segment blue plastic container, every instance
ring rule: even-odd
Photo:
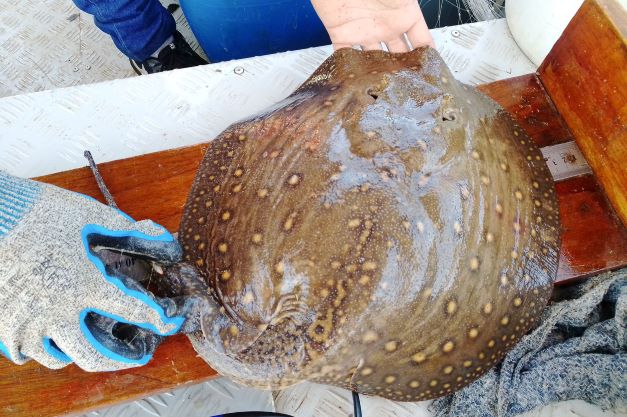
[[[309,0],[180,0],[180,4],[193,32],[210,60],[215,62],[307,48],[331,43],[326,31]]]

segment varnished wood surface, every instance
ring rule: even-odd
[[[89,374],[71,366],[59,371],[51,371],[32,363],[20,367],[0,358],[0,416],[52,416],[70,413],[74,414],[171,389],[185,383],[195,383],[215,376],[215,372],[197,357],[187,339],[181,335],[169,339],[159,347],[152,362],[144,367],[112,373]],[[560,280],[570,280],[627,264],[627,232],[610,208],[594,177],[588,176],[564,181],[557,185],[562,222],[562,253],[558,276]],[[100,165],[102,174],[120,208],[136,219],[150,218],[175,232],[192,181],[206,145],[191,147],[156,153]],[[541,147],[569,140],[570,134],[541,87],[535,74],[485,85],[481,89],[509,110]],[[93,196],[103,201],[90,171],[85,168],[40,178],[41,180]]]
[[[615,0],[586,0],[539,69],[540,79],[571,131],[579,146],[624,224],[627,224],[627,12]]]
[[[537,76],[525,75],[479,86],[479,89],[488,95],[506,109],[535,141],[538,146],[542,147],[574,140],[563,119],[557,115],[555,107],[546,93]]]

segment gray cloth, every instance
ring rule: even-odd
[[[545,309],[540,327],[524,338],[506,357],[501,365],[459,392],[435,401],[431,406],[437,417],[452,416],[492,416],[507,417],[516,415],[553,402],[580,399],[599,406],[604,409],[621,410],[627,408],[627,364],[626,343],[627,269],[610,274],[603,274],[555,295],[561,299]]]

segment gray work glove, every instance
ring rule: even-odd
[[[101,256],[107,250],[114,250],[161,265],[170,265],[180,260],[181,248],[170,233],[150,221],[135,222],[127,216],[86,196],[45,184],[13,177],[0,171],[0,326],[0,352],[16,363],[21,364],[32,359],[50,368],[60,368],[71,362],[88,371],[108,371],[142,365],[149,361],[161,335],[174,334],[182,325],[185,318],[175,315],[177,308],[171,300],[154,298],[135,281],[104,263]]]

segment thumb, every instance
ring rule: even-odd
[[[164,265],[172,265],[182,260],[182,250],[180,245],[166,229],[148,220],[134,223],[129,230],[113,230],[95,225],[87,225],[84,231],[89,245],[96,253],[104,249],[127,254],[142,259],[155,262]]]

